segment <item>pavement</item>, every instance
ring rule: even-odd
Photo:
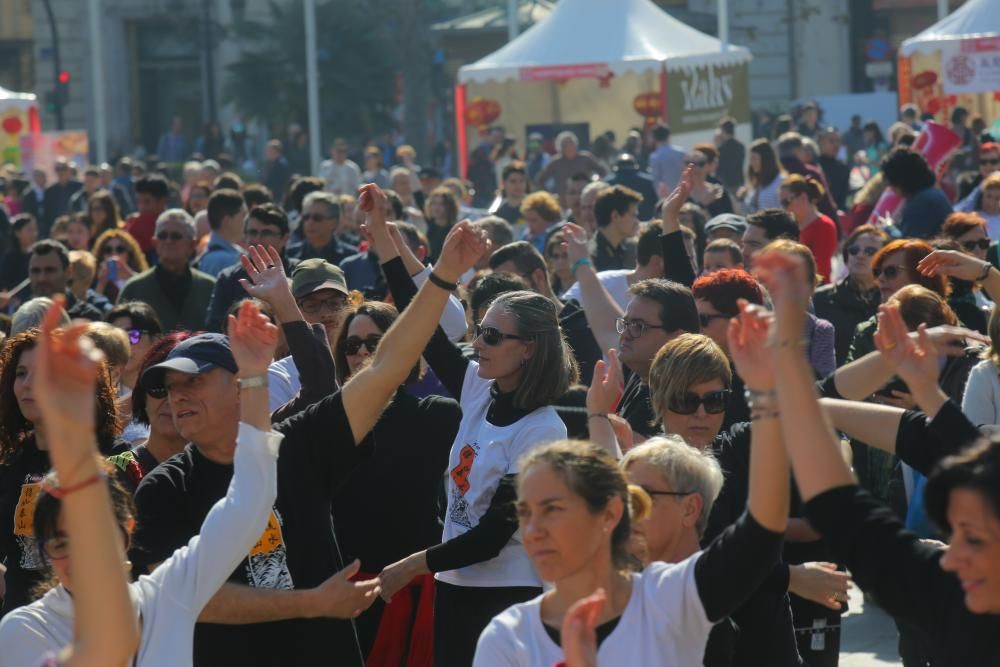
[[[839,667],[880,667],[902,665],[897,652],[897,631],[891,617],[871,602],[866,604],[862,593],[855,587],[850,592],[850,611],[842,619],[842,637]]]

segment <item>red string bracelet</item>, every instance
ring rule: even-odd
[[[100,471],[91,477],[75,484],[68,486],[53,486],[43,480],[40,485],[42,490],[47,494],[57,499],[61,500],[71,494],[107,479],[107,473]]]

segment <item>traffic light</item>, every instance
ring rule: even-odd
[[[70,73],[65,70],[58,71],[57,80],[57,84],[55,94],[55,103],[60,106],[64,106],[68,103],[69,93]]]

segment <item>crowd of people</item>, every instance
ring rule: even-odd
[[[5,171],[0,316],[0,665],[350,664],[371,666],[654,665],[825,667],[837,665],[850,585],[894,616],[905,666],[994,665],[1000,652],[1000,314],[1000,144],[957,109],[950,120],[963,142],[948,166],[935,171],[912,145],[925,119],[908,106],[887,133],[857,117],[844,133],[824,125],[817,105],[806,104],[793,117],[760,118],[756,140],[744,147],[732,119],[721,118],[713,145],[675,146],[667,125],[631,132],[620,148],[608,132],[584,149],[577,135],[528,136],[524,154],[502,128],[492,128],[471,154],[465,180],[417,164],[413,148],[367,144],[359,168],[348,142],[337,139],[316,176],[289,165],[279,140],[268,143],[269,167],[252,177],[210,158],[184,163],[182,171],[126,158],[77,173],[71,163],[56,164],[57,183]],[[904,200],[894,218],[872,216],[876,199],[889,188]],[[167,139],[160,150],[191,157]]]

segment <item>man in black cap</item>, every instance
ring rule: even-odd
[[[359,593],[348,578],[358,571],[357,561],[344,569],[331,522],[331,496],[369,450],[366,438],[391,395],[405,380],[434,329],[449,292],[438,285],[454,284],[474,261],[469,231],[459,230],[458,239],[434,269],[436,280],[420,289],[415,300],[385,334],[370,365],[357,372],[345,387],[273,427],[284,436],[280,451],[277,498],[267,528],[246,559],[204,609],[195,630],[194,664],[199,665],[359,665],[364,664],[351,625],[336,618],[352,618],[375,599]],[[141,381],[148,391],[166,391],[177,430],[190,442],[183,452],[162,463],[142,480],[136,495],[138,525],[129,555],[138,567],[151,570],[199,531],[206,512],[225,494],[230,482],[239,420],[240,389],[267,385],[266,376],[238,377],[227,338],[220,334],[200,334],[177,345],[162,363],[147,370]]]
[[[728,239],[736,242],[741,243],[747,227],[746,219],[742,216],[731,213],[724,213],[714,217],[705,224],[704,231],[707,243],[719,239]]]
[[[339,328],[342,312],[347,304],[349,292],[344,273],[339,267],[319,258],[300,261],[292,271],[292,293],[307,322],[311,324],[323,324],[332,347]]]

